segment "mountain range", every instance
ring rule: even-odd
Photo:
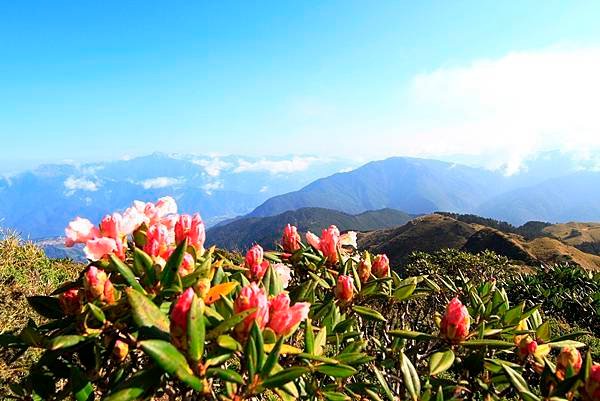
[[[370,162],[359,167],[352,161],[311,156],[283,156],[264,158],[253,158],[241,156],[204,156],[155,154],[131,159],[97,163],[44,165],[36,169],[0,177],[0,226],[15,229],[24,236],[36,239],[61,235],[67,222],[77,215],[97,221],[107,212],[124,209],[135,199],[150,201],[166,195],[175,197],[182,212],[200,211],[208,226],[223,225],[244,218],[247,224],[257,224],[252,218],[275,216],[285,212],[306,208],[326,208],[353,215],[380,209],[396,209],[408,215],[419,215],[440,211],[481,215],[519,225],[531,220],[564,223],[571,221],[600,221],[600,174],[594,165],[560,152],[547,152],[525,162],[519,172],[509,175],[496,171],[437,160],[399,157]]]

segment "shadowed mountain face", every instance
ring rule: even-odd
[[[373,253],[386,253],[389,257],[392,264],[399,265],[405,262],[411,253],[417,251],[432,252],[447,248],[459,249],[473,253],[489,250],[506,257],[517,263],[531,264],[546,263],[571,262],[578,264],[587,269],[596,271],[600,271],[600,257],[580,250],[555,238],[543,236],[528,240],[518,234],[503,232],[494,228],[474,223],[467,223],[441,214],[433,214],[416,218],[403,226],[391,229],[377,230],[366,233],[359,234],[358,241],[359,248],[368,250]]]
[[[334,209],[350,213],[359,213],[364,211],[385,208],[392,208],[414,214],[429,213],[438,210],[463,212],[474,209],[484,201],[500,193],[506,186],[505,179],[500,175],[484,170],[432,160],[408,158],[392,158],[369,163],[355,170],[345,173],[338,173],[326,178],[320,179],[297,191],[271,198],[247,216],[252,217],[261,217],[274,215],[303,207],[321,207]]]
[[[321,230],[331,225],[335,225],[342,231],[352,230],[357,231],[366,231],[402,225],[414,217],[405,213],[391,209],[387,209],[365,212],[357,215],[353,215],[333,210],[320,208],[303,208],[298,210],[285,212],[279,215],[260,218],[256,217],[242,218],[226,224],[211,228],[207,233],[207,243],[232,250],[244,250],[257,243],[267,249],[273,249],[276,243],[280,240],[283,229],[288,223],[296,226],[301,233],[309,231],[320,235]]]

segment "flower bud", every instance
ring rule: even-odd
[[[538,343],[529,336],[526,336],[520,340],[519,346],[519,351],[518,351],[521,358],[526,358],[527,356],[535,354],[536,351],[538,347]]]
[[[287,293],[280,293],[269,302],[269,316],[268,327],[272,329],[277,336],[286,336],[292,333],[299,323],[307,318],[310,307],[310,304],[306,302],[299,302],[290,307],[290,299]]]
[[[93,266],[90,266],[84,275],[83,282],[87,301],[90,302],[97,300],[109,304],[113,304],[115,301],[115,290],[110,280],[104,271]]]
[[[470,317],[467,308],[462,303],[457,297],[450,301],[442,318],[440,325],[440,335],[452,343],[458,343],[466,339],[469,333],[470,323]]]
[[[324,255],[329,263],[334,264],[338,262],[338,249],[340,245],[340,233],[338,229],[335,225],[331,225],[328,229],[322,231],[322,235],[321,238],[310,232],[307,232],[306,237],[308,243]]]
[[[263,259],[263,249],[260,245],[256,244],[251,248],[247,251],[245,258],[245,266],[249,269],[247,274],[250,280],[259,281],[261,280],[269,266],[269,262]]]
[[[234,313],[239,313],[249,309],[256,308],[256,311],[249,315],[240,323],[236,326],[235,331],[238,338],[245,339],[254,321],[262,331],[264,329],[269,319],[269,304],[264,289],[259,288],[257,284],[253,282],[241,289],[241,291],[234,303]]]
[[[289,267],[282,263],[278,263],[273,266],[274,271],[278,274],[282,284],[283,289],[287,288],[291,279],[292,271]]]
[[[116,241],[120,241],[124,235],[122,232],[123,218],[121,214],[117,213],[113,213],[112,215],[106,215],[101,221],[100,226],[100,230],[103,237],[108,237],[113,239]]]
[[[147,238],[143,250],[156,261],[160,259],[164,260],[170,248],[170,234],[168,228],[162,224],[154,224],[147,231]]]
[[[591,368],[589,377],[587,378],[584,389],[588,400],[593,401],[600,401],[600,364],[594,364]]]
[[[378,254],[374,259],[372,267],[372,271],[374,275],[378,278],[383,278],[388,276],[390,268],[389,261],[388,257],[384,254]]]
[[[575,375],[579,373],[582,365],[582,358],[580,352],[576,348],[572,347],[563,347],[557,359],[556,371],[557,375],[560,379],[564,379],[567,374],[569,369],[571,369],[571,375]]]
[[[301,240],[300,236],[297,231],[297,227],[292,225],[288,224],[284,229],[282,239],[281,241],[283,249],[287,252],[293,253],[301,248],[300,242]]]
[[[360,281],[363,283],[367,282],[370,279],[372,268],[370,256],[368,253],[365,253],[365,256],[361,261],[359,265],[357,270]]]
[[[204,249],[204,243],[206,238],[205,227],[200,215],[197,213],[192,216],[188,215],[180,215],[175,225],[175,239],[178,244],[187,238],[188,240],[188,244],[196,249],[199,253],[203,253]]]
[[[129,348],[128,344],[118,339],[117,339],[114,346],[113,351],[113,357],[115,361],[119,362],[123,362],[126,358],[128,354]]]
[[[335,289],[335,297],[343,303],[348,303],[352,301],[354,294],[353,282],[353,278],[347,275],[339,275]]]
[[[78,288],[72,288],[60,294],[58,298],[60,306],[63,312],[67,315],[76,315],[80,311],[82,303],[80,294]]]
[[[188,314],[191,307],[194,295],[194,290],[190,286],[183,294],[179,296],[175,303],[171,312],[170,325],[170,332],[172,343],[178,348],[184,350],[187,348],[187,334]]]

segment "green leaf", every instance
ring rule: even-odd
[[[307,373],[309,369],[305,367],[291,367],[278,372],[265,379],[263,382],[263,386],[266,388],[272,388],[279,387],[296,379]]]
[[[160,383],[160,378],[162,374],[161,370],[156,367],[148,367],[135,373],[128,379],[124,382],[120,384],[111,392],[109,396],[104,398],[103,401],[133,401],[143,399],[150,389]]]
[[[241,351],[242,349],[242,345],[236,340],[232,337],[228,335],[220,335],[217,339],[217,344],[222,348],[234,351]]]
[[[541,339],[545,342],[547,342],[550,338],[551,334],[550,325],[548,321],[546,321],[536,329],[536,337]]]
[[[515,347],[514,343],[500,340],[486,339],[474,339],[459,344],[464,347],[471,348],[482,348],[486,347],[508,349]]]
[[[296,356],[299,358],[301,358],[309,360],[322,362],[330,364],[336,365],[340,363],[340,361],[336,359],[327,357],[321,355],[317,355],[305,353],[298,353]]]
[[[502,365],[503,368],[507,376],[512,384],[518,392],[522,395],[525,393],[530,393],[527,384],[526,380],[516,371],[507,365]]]
[[[94,389],[92,384],[78,367],[73,366],[70,370],[70,384],[74,399],[77,401],[90,401],[94,399]]]
[[[44,317],[52,319],[57,319],[62,318],[64,314],[60,306],[58,299],[53,297],[47,296],[31,296],[26,298],[30,306],[39,314]]]
[[[147,293],[145,291],[139,283],[131,270],[129,266],[128,266],[120,259],[113,254],[109,255],[112,264],[120,274],[132,288],[143,294]]]
[[[48,350],[55,350],[72,347],[82,342],[87,340],[87,337],[78,335],[64,335],[58,336],[53,338],[48,341],[47,346]]]
[[[379,312],[367,307],[357,305],[355,305],[351,307],[355,312],[364,317],[373,320],[381,321],[383,322],[388,321]]]
[[[251,336],[247,339],[246,343],[244,357],[245,365],[245,369],[247,370],[251,383],[257,371],[257,355],[256,346],[254,338]]]
[[[394,291],[393,296],[397,301],[402,301],[410,297],[413,293],[417,287],[417,283],[416,278],[412,277],[402,281],[399,287]]]
[[[351,366],[339,364],[335,365],[326,364],[317,366],[315,370],[323,374],[334,377],[339,378],[344,378],[349,377],[355,374],[357,370]]]
[[[407,339],[413,339],[419,341],[436,339],[437,337],[429,334],[420,332],[405,330],[391,330],[387,333],[392,336]]]
[[[384,391],[384,392],[390,401],[395,401],[395,398],[383,374],[376,366],[372,365],[371,368],[374,370],[376,377],[381,385]]]
[[[206,338],[210,340],[218,337],[237,325],[239,323],[243,321],[246,317],[255,312],[256,308],[252,308],[234,315],[220,323],[219,325],[206,334]]]
[[[251,328],[250,334],[253,338],[256,351],[256,371],[259,372],[261,371],[264,361],[265,352],[264,347],[264,340],[261,331],[255,321]]]
[[[312,325],[312,320],[308,317],[305,324],[305,352],[310,354],[314,353],[315,341],[314,333]]]
[[[162,288],[169,288],[173,283],[177,275],[179,269],[183,261],[184,257],[187,247],[188,242],[187,237],[184,241],[180,242],[167,261],[162,273],[161,278],[161,282]]]
[[[216,368],[209,368],[206,373],[208,377],[217,377],[224,381],[238,384],[243,385],[244,383],[242,376],[238,373],[234,371],[228,369]]]
[[[403,352],[400,356],[401,364],[401,371],[404,379],[404,383],[411,397],[414,401],[418,400],[420,393],[420,383],[418,375],[413,365]]]
[[[128,301],[132,309],[132,313],[134,321],[138,327],[154,327],[166,333],[169,333],[169,319],[148,297],[130,288],[125,289]]]
[[[202,391],[203,387],[202,381],[194,375],[187,362],[185,356],[178,351],[172,344],[162,340],[146,340],[139,343],[143,351],[149,355],[164,371],[179,378],[183,382],[196,391]]]
[[[205,339],[205,329],[204,312],[205,306],[203,300],[198,297],[194,294],[191,307],[188,316],[187,334],[188,346],[188,355],[192,361],[197,362],[201,360],[204,351]]]
[[[325,326],[319,330],[319,331],[316,337],[315,336],[314,350],[313,354],[317,355],[321,355],[323,352],[324,348],[326,344],[327,330]]]
[[[278,361],[281,348],[284,339],[282,335],[275,344],[275,345],[269,354],[262,368],[260,373],[262,378],[268,377],[271,372],[277,363]]]
[[[445,371],[451,367],[455,359],[455,355],[451,349],[448,350],[437,352],[431,355],[429,362],[429,367],[430,375],[434,376]]]
[[[547,343],[548,346],[552,348],[561,348],[565,347],[582,348],[586,347],[586,344],[577,341],[571,340],[561,340],[563,341],[558,341]]]
[[[134,268],[137,272],[139,274],[144,271],[144,276],[145,281],[149,286],[153,286],[156,282],[156,273],[154,268],[154,264],[150,256],[142,250],[136,247],[134,249]]]
[[[347,395],[343,393],[330,391],[326,391],[322,393],[325,398],[330,401],[348,401],[352,399]]]
[[[95,318],[101,323],[104,323],[106,319],[105,315],[101,308],[89,302],[86,306],[90,311]]]

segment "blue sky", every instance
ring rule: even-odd
[[[275,1],[171,2],[115,1],[89,2],[58,1],[19,1],[0,4],[0,138],[0,171],[49,161],[110,159],[159,151],[170,152],[262,155],[300,153],[372,159],[401,154],[515,164],[533,152],[549,148],[573,150],[588,158],[600,144],[600,123],[591,104],[598,100],[600,57],[600,2],[566,1],[443,1],[435,2],[365,1],[289,2]]]

